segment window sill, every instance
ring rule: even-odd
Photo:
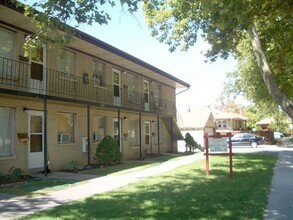
[[[0,156],[0,161],[9,160],[15,160],[16,158],[16,156],[14,155],[11,155],[7,156]]]
[[[77,142],[71,142],[69,143],[57,143],[58,145],[63,146],[76,145],[77,145]]]

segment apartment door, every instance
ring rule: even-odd
[[[121,118],[120,121],[120,129],[119,128],[118,118],[113,118],[113,136],[115,140],[117,140],[120,145],[119,148],[120,146],[120,152],[122,152],[122,138],[121,133],[122,135],[122,131],[121,127],[122,129]],[[120,140],[119,141],[119,136],[120,136]],[[120,132],[120,133],[119,135],[119,130]]]
[[[114,69],[113,70],[113,104],[117,106],[121,106],[121,75],[120,70]]]
[[[29,136],[28,145],[29,146],[28,153],[28,167],[29,169],[36,168],[40,168],[44,166],[44,139],[43,130],[44,132],[43,112],[39,111],[30,111],[29,113],[28,128],[28,138]]]
[[[46,90],[46,71],[45,67],[46,61],[46,45],[42,45],[44,46],[35,51],[31,51],[30,54],[29,58],[30,68],[30,78],[29,76],[30,81],[29,86],[30,84],[30,92],[39,93],[44,94]]]
[[[146,149],[147,153],[151,153],[151,125],[150,121],[145,121],[145,141]]]
[[[147,111],[149,111],[149,90],[150,92],[149,85],[149,81],[145,80],[144,81],[143,83],[144,87],[144,109]]]

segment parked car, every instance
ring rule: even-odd
[[[274,138],[283,138],[284,137],[283,133],[279,132],[274,132]]]
[[[238,133],[240,134],[236,134],[231,138],[232,146],[241,146],[248,145],[254,148],[256,148],[259,144],[263,144],[264,142],[264,137],[255,135],[256,134],[246,133]]]

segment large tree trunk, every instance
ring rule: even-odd
[[[290,118],[293,119],[293,102],[287,98],[283,92],[280,89],[276,83],[273,77],[272,73],[265,55],[263,51],[261,43],[259,38],[254,24],[251,24],[248,30],[250,37],[250,39],[254,53],[256,57],[257,61],[262,77],[267,88],[269,93],[275,101],[282,109],[283,111],[287,113]]]

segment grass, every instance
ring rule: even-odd
[[[83,171],[80,173],[86,174],[90,174],[99,176],[114,175],[120,175],[137,171],[144,169],[161,164],[162,163],[171,160],[176,160],[183,156],[189,155],[192,153],[180,153],[182,154],[163,155],[159,156],[155,156],[144,159],[146,160],[138,161],[127,161],[124,163],[117,165],[113,166],[109,166],[95,169]]]
[[[267,197],[270,187],[273,172],[273,168],[277,159],[277,154],[244,154],[233,156],[233,178],[229,178],[229,163],[227,157],[212,157],[210,161],[210,176],[205,176],[205,159],[185,166],[179,167],[171,171],[145,179],[108,193],[95,195],[86,199],[73,202],[33,215],[25,217],[24,219],[120,219],[199,219],[262,219]]]
[[[37,196],[46,194],[50,192],[63,189],[74,186],[75,185],[79,182],[72,180],[50,179],[34,178],[33,178],[27,181],[9,185],[4,185],[0,187],[0,193],[2,193],[20,196],[35,197]]]

